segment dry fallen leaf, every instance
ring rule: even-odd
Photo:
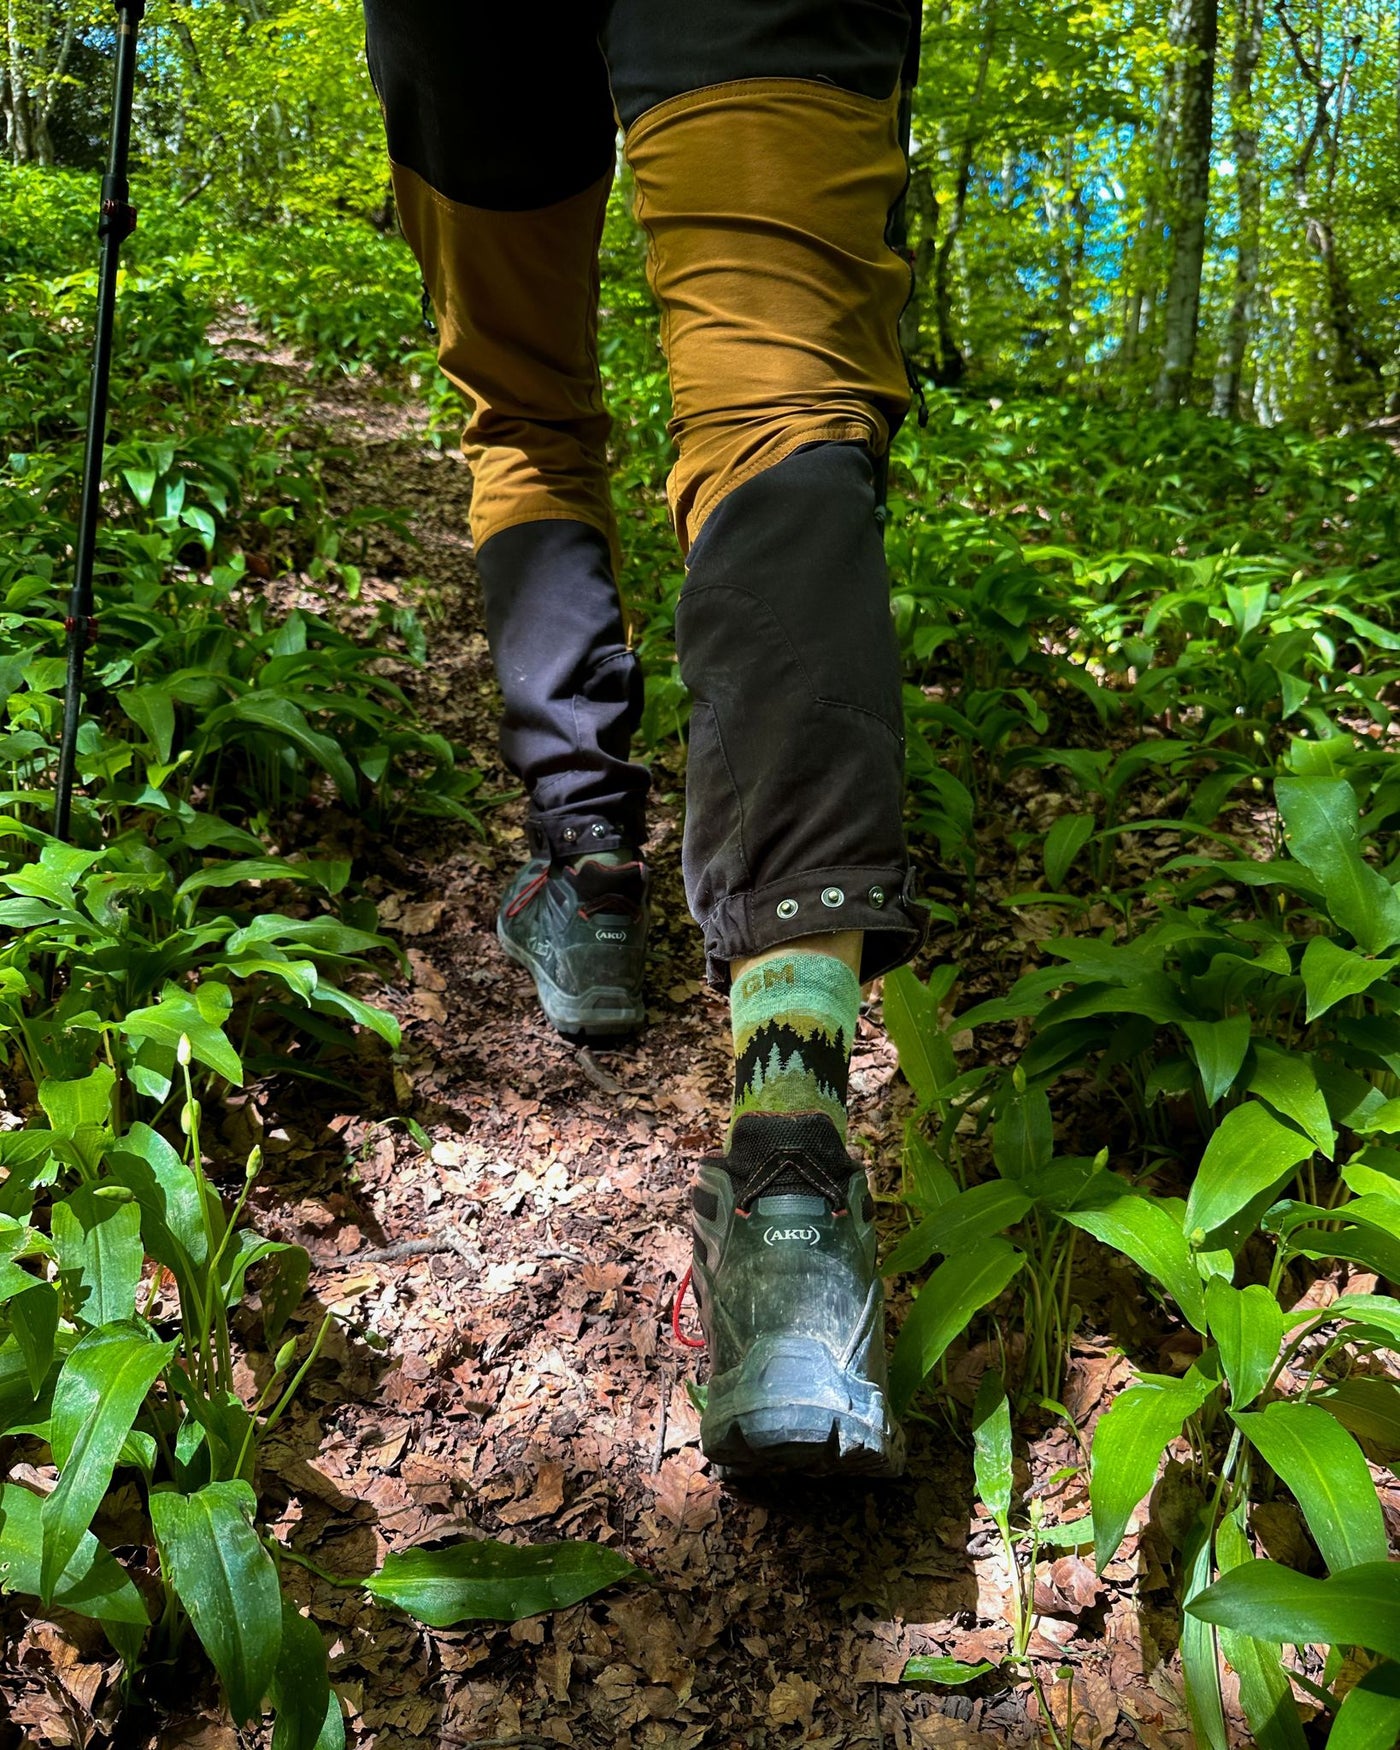
[[[422,935],[430,933],[438,927],[444,910],[444,901],[431,901],[417,902],[404,906],[394,926],[398,932],[408,935]]]
[[[161,1733],[158,1742],[159,1750],[238,1750],[238,1735],[231,1725],[204,1720],[195,1720],[173,1725]]]
[[[1099,1750],[1116,1728],[1119,1715],[1119,1705],[1111,1685],[1101,1673],[1076,1671],[1072,1681],[1058,1679],[1049,1687],[1046,1697],[1050,1711],[1061,1733],[1074,1744],[1076,1750]]]
[[[448,1015],[447,1009],[441,997],[434,992],[427,990],[419,990],[414,992],[412,999],[412,1008],[418,1018],[440,1024],[446,1022]]]
[[[515,1525],[557,1513],[562,1509],[564,1498],[564,1466],[556,1461],[545,1461],[540,1464],[530,1493],[521,1499],[505,1504],[497,1509],[498,1518],[507,1525]]]
[[[813,1710],[821,1691],[816,1683],[795,1673],[791,1673],[775,1685],[768,1698],[768,1715],[771,1722],[779,1726],[799,1723],[806,1729],[811,1727]]]
[[[910,1722],[911,1744],[918,1750],[1003,1750],[1006,1741],[1002,1736],[981,1732],[965,1721],[942,1715],[933,1715]]]
[[[1037,1574],[1034,1595],[1034,1608],[1040,1614],[1077,1620],[1082,1614],[1096,1604],[1103,1590],[1103,1585],[1092,1566],[1076,1555],[1070,1554],[1041,1565]]]
[[[446,988],[447,979],[419,949],[409,949],[408,954],[415,987],[431,991],[440,992]]]
[[[650,1479],[656,1498],[658,1511],[677,1528],[687,1531],[699,1531],[718,1517],[719,1483],[701,1471],[703,1462],[697,1450],[686,1447],[664,1461],[659,1472]]]
[[[581,1269],[578,1277],[584,1288],[591,1293],[614,1289],[623,1285],[630,1273],[630,1267],[624,1264],[604,1263],[587,1263]]]

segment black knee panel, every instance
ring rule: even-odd
[[[739,80],[777,77],[816,80],[874,99],[889,97],[906,62],[914,14],[910,0],[686,0],[686,4],[667,4],[652,0],[611,0],[601,34],[611,73],[613,97],[624,130],[652,107],[689,91]]]
[[[492,6],[461,0],[364,0],[369,70],[384,112],[391,159],[414,171],[444,197],[472,206],[513,212],[541,207],[579,193],[606,173],[614,157],[615,124],[607,70],[597,37],[604,11],[602,0],[569,0],[568,4]]]
[[[693,547],[675,624],[682,673],[692,697],[684,861],[688,900],[706,932],[712,974],[728,960],[807,933],[854,929],[868,931],[864,978],[906,958],[921,926],[911,908],[902,823],[903,745],[900,671],[868,451],[854,444],[819,444],[800,451],[732,491],[712,514]]]

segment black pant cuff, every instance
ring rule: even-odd
[[[865,932],[860,977],[863,984],[912,958],[925,938],[925,920],[914,902],[914,872],[906,866],[846,867],[811,869],[757,889],[727,896],[702,922],[706,949],[706,969],[708,981],[721,991],[729,987],[731,962],[809,935],[856,930]]]
[[[573,807],[531,814],[526,822],[530,854],[559,860],[589,852],[621,851],[640,852],[646,833],[645,821],[640,812],[619,816]]]

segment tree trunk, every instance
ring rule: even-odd
[[[1122,368],[1131,368],[1135,360],[1140,329],[1143,296],[1142,275],[1139,265],[1142,245],[1140,226],[1138,233],[1127,243],[1122,281],[1122,325],[1118,361]],[[1138,133],[1138,122],[1131,124],[1134,144]]]
[[[1166,299],[1163,352],[1155,399],[1158,406],[1180,406],[1190,399],[1196,349],[1209,194],[1210,159],[1213,130],[1213,96],[1218,28],[1218,0],[1183,0],[1178,16],[1181,22],[1179,154],[1172,218],[1171,266]]]
[[[21,40],[18,12],[15,0],[10,0],[7,12],[7,117],[9,155],[13,164],[27,164],[33,160],[33,145],[30,112],[31,101]]]
[[[1126,372],[1133,372],[1150,331],[1156,305],[1159,280],[1158,237],[1162,224],[1162,201],[1170,183],[1171,166],[1175,155],[1179,101],[1177,93],[1180,69],[1172,63],[1165,73],[1152,150],[1153,173],[1148,177],[1143,212],[1132,244],[1129,285],[1125,301],[1121,359]],[[1150,101],[1137,92],[1143,108],[1151,108]],[[1173,41],[1180,28],[1174,22]]]
[[[940,388],[959,383],[967,370],[964,356],[956,341],[952,313],[952,257],[964,223],[975,152],[983,137],[981,110],[985,97],[996,32],[996,0],[990,0],[984,21],[978,68],[969,104],[964,135],[958,153],[953,197],[946,210],[942,232],[933,254],[933,299],[938,338],[939,361],[933,379]]]
[[[43,167],[51,167],[55,161],[50,126],[60,96],[64,88],[63,82],[76,40],[76,20],[69,14],[51,71],[46,72],[41,88],[36,88],[34,104],[33,140],[35,160]]]
[[[913,293],[900,318],[899,328],[901,344],[908,357],[920,361],[931,377],[937,377],[937,362],[923,360],[921,329],[924,305],[932,302],[934,263],[938,238],[939,209],[930,152],[926,150],[913,155],[910,162],[905,208],[912,250]],[[942,352],[944,340],[943,323],[935,312],[938,336],[937,349]]]
[[[962,213],[955,197],[948,210],[949,215],[941,239],[936,229],[940,210],[931,184],[928,191],[933,222],[927,233],[926,271],[930,270],[931,297],[934,322],[936,355],[929,373],[930,380],[938,388],[956,387],[966,374],[966,359],[958,343],[953,308],[953,294],[951,270],[952,248],[961,225]]]
[[[1044,205],[1047,233],[1054,240],[1055,280],[1055,324],[1059,334],[1064,369],[1072,375],[1084,367],[1082,337],[1076,315],[1076,291],[1081,279],[1086,250],[1087,211],[1082,187],[1076,186],[1076,137],[1071,131],[1062,143],[1058,173],[1046,164]]]
[[[1340,144],[1352,78],[1364,41],[1358,33],[1341,38],[1339,68],[1334,77],[1324,66],[1328,40],[1318,26],[1310,53],[1288,13],[1287,0],[1277,0],[1277,13],[1299,70],[1313,91],[1313,120],[1301,153],[1288,171],[1308,243],[1320,260],[1323,278],[1322,318],[1330,332],[1334,392],[1351,417],[1364,418],[1384,396],[1382,363],[1367,343],[1357,319],[1349,275],[1339,249],[1335,228],[1335,190],[1340,161]],[[1311,173],[1319,156],[1323,167],[1321,198],[1314,198]]]
[[[1235,32],[1230,95],[1232,146],[1236,170],[1237,216],[1238,233],[1234,293],[1224,342],[1218,360],[1212,409],[1216,415],[1237,419],[1242,417],[1241,395],[1244,359],[1259,273],[1262,182],[1259,167],[1259,127],[1253,101],[1253,80],[1262,49],[1264,0],[1235,0]]]

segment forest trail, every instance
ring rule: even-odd
[[[261,1231],[308,1246],[316,1260],[304,1325],[331,1306],[346,1319],[263,1465],[268,1514],[290,1546],[333,1575],[366,1573],[389,1548],[472,1532],[528,1541],[588,1537],[620,1549],[655,1579],[519,1625],[432,1633],[300,1569],[291,1586],[332,1637],[331,1670],[362,1743],[383,1750],[455,1744],[691,1747],[805,1745],[811,1750],[1037,1743],[1026,1685],[924,1691],[897,1684],[910,1654],[996,1659],[1007,1650],[1007,1571],[989,1522],[974,1517],[970,1458],[951,1429],[914,1423],[908,1476],[896,1484],[732,1492],[709,1475],[697,1448],[696,1353],[674,1342],[669,1311],[689,1254],[686,1189],[692,1160],[718,1144],[731,1084],[726,1004],[702,985],[702,949],[681,895],[675,774],[656,771],[660,804],[647,850],[657,878],[648,1029],[636,1043],[587,1055],[561,1041],[541,1018],[527,976],[504,959],[493,932],[497,893],[523,854],[523,801],[488,809],[484,842],[465,827],[410,822],[394,840],[359,840],[356,867],[412,962],[415,981],[372,993],[400,1014],[406,1033],[391,1097],[381,1070],[360,1112],[250,1105],[233,1121],[268,1152],[251,1215]],[[361,616],[380,602],[417,605],[429,640],[427,669],[398,673],[436,729],[471,748],[491,792],[509,787],[495,748],[495,699],[466,530],[469,480],[461,458],[428,445],[423,412],[365,379],[317,385],[304,411],[339,508],[399,511],[410,539],[376,528],[365,556]],[[1061,1557],[1034,1650],[1055,1667],[1073,1657],[1077,1745],[1189,1743],[1182,1706],[1158,1671],[1149,1682],[1125,1588],[1135,1575],[1132,1537],[1102,1586],[1076,1556]],[[853,1069],[852,1137],[883,1197],[897,1193],[905,1090],[875,1009],[862,1020]],[[1063,1427],[1050,1423],[1021,1480],[1046,1483],[1055,1518],[1083,1510],[1053,1477],[1079,1457]],[[1109,1355],[1078,1358],[1067,1396],[1086,1421],[1117,1375]],[[967,1403],[988,1357],[987,1346],[950,1365],[953,1398]],[[411,1116],[432,1141],[427,1155],[395,1115]]]
[[[401,232],[360,0],[148,7],[10,0],[0,112],[0,673],[7,678],[0,925],[0,1750],[306,1750],[287,1691],[318,1707],[325,1649],[352,1749],[916,1750],[934,1745],[1166,1750],[1343,1740],[1400,1661],[1400,1649],[1296,1642],[1295,1596],[1383,1554],[1400,1615],[1400,766],[1400,201],[1394,6],[923,4],[907,154],[912,290],[899,324],[919,402],[894,454],[885,532],[905,716],[909,844],[933,929],[909,974],[873,990],[856,1045],[851,1143],[869,1167],[887,1259],[919,1220],[890,1297],[916,1376],[908,1476],[884,1486],[726,1489],[701,1460],[693,1393],[706,1359],[672,1335],[694,1160],[720,1143],[731,1079],[727,1004],[707,987],[678,872],[683,755],[671,718],[673,590],[637,588],[657,782],[649,1029],[634,1043],[585,1055],[556,1036],[494,938],[497,896],[525,854],[524,804],[502,767],[460,456],[443,455],[418,268]],[[615,422],[616,486],[642,586],[676,574],[663,511],[670,403],[650,247],[624,173],[599,216],[597,369]],[[93,225],[113,114],[129,92],[133,237],[122,244],[83,718],[63,703],[99,253]],[[640,1576],[555,1613],[435,1632],[422,1595],[387,1604],[405,1564],[449,1569],[471,1538],[627,1561]],[[48,841],[63,731],[80,730],[73,858]],[[1014,1475],[973,1463],[972,1407],[987,1380],[979,1458],[1010,1440]],[[478,777],[477,822],[434,817]],[[1092,1467],[1102,1574],[1083,1543]],[[298,1247],[242,1273],[260,1235]],[[376,922],[401,952],[349,952]],[[206,1182],[243,1232],[222,1245]],[[545,12],[529,60],[566,43]],[[373,7],[405,42],[413,5]]]

